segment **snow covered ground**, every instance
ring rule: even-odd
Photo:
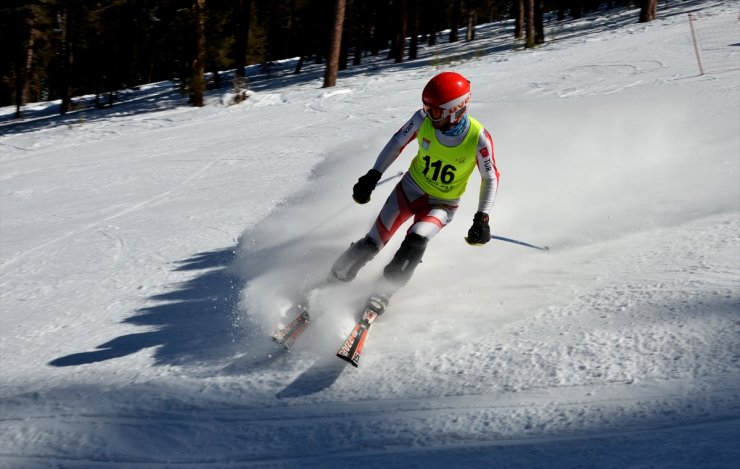
[[[661,3],[659,21],[637,25],[637,11],[599,13],[574,23],[550,24],[551,43],[531,51],[512,50],[508,24],[482,27],[475,42],[424,48],[418,61],[397,65],[374,61],[342,73],[337,88],[321,89],[321,69],[252,80],[253,95],[242,105],[224,106],[219,92],[201,109],[189,108],[168,82],[125,94],[121,103],[104,111],[81,110],[59,118],[50,104],[32,105],[24,122],[12,121],[13,108],[0,109],[0,467],[466,467],[740,467],[740,151],[740,71],[698,75],[686,12],[734,25],[724,55],[740,65],[740,40],[736,1]],[[492,222],[494,234],[550,247],[548,253],[497,240],[475,249],[463,241],[476,207],[478,178],[474,176],[455,221],[431,242],[423,263],[372,330],[359,370],[333,357],[371,285],[400,242],[400,236],[348,286],[323,289],[310,298],[318,318],[292,353],[282,354],[268,338],[297,289],[324,274],[336,256],[366,231],[397,178],[379,186],[370,204],[361,207],[350,200],[351,186],[372,164],[389,135],[420,106],[420,90],[432,75],[449,66],[473,80],[473,114],[492,131],[502,178]],[[405,170],[413,154],[413,143],[385,175]]]

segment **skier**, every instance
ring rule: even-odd
[[[482,178],[477,211],[465,241],[472,245],[483,245],[491,239],[489,218],[498,186],[499,174],[495,163],[492,138],[487,130],[467,112],[471,99],[470,81],[460,74],[455,72],[442,72],[431,79],[421,92],[423,106],[398,130],[381,151],[373,167],[353,186],[353,199],[360,204],[367,203],[382,174],[397,158],[405,147],[413,140],[417,139],[418,151],[409,168],[386,201],[369,233],[354,243],[336,260],[331,269],[330,279],[348,283],[385,246],[400,226],[413,215],[414,220],[397,252],[384,271],[375,291],[368,300],[365,314],[382,315],[392,294],[408,282],[415,269],[420,262],[430,239],[451,221],[473,170],[477,166]]]

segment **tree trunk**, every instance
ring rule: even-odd
[[[419,18],[419,0],[409,0],[409,9],[411,17],[410,22],[411,28],[410,35],[411,39],[410,43],[408,56],[409,60],[416,60],[418,53]]]
[[[436,13],[436,9],[438,9],[438,4],[437,0],[425,0],[423,7],[420,12],[420,17],[422,33],[427,36],[427,45],[432,46],[436,46],[436,35],[438,22],[437,20],[438,16]]]
[[[534,23],[535,32],[534,37],[534,41],[536,45],[544,44],[545,40],[544,25],[544,0],[535,0]]]
[[[236,12],[237,20],[235,43],[234,47],[236,76],[241,80],[237,80],[240,86],[245,86],[244,80],[245,76],[245,68],[247,64],[248,45],[248,41],[250,29],[251,15],[252,0],[240,0]]]
[[[29,88],[32,80],[32,76],[34,53],[34,49],[36,33],[36,24],[35,11],[30,8],[29,17],[27,21],[28,33],[28,38],[25,47],[22,69],[16,72],[17,81],[16,94],[16,118],[22,117],[22,107],[28,103]]]
[[[396,21],[396,25],[394,37],[393,56],[395,63],[402,63],[405,49],[405,41],[407,29],[408,15],[408,0],[400,0],[397,5],[395,15]]]
[[[641,7],[639,21],[641,23],[653,21],[657,18],[657,0],[641,0]]]
[[[535,43],[535,25],[534,16],[535,4],[535,0],[525,0],[526,12],[526,42],[525,47],[530,48],[534,47]]]
[[[342,35],[346,4],[344,0],[335,0],[334,24],[331,38],[329,54],[325,71],[324,82],[323,87],[326,88],[336,86]]]
[[[64,115],[71,110],[71,77],[73,61],[73,44],[71,35],[72,31],[72,16],[69,1],[65,1],[62,5],[61,17],[62,25],[62,68],[60,80],[60,95],[61,99],[60,114]]]
[[[451,18],[451,27],[449,37],[449,41],[450,43],[458,41],[458,31],[460,20],[461,0],[454,0],[453,4],[453,8]]]
[[[353,11],[352,13],[353,1],[351,0],[345,0],[345,22],[349,22],[346,26],[342,28],[342,37],[341,42],[339,63],[338,67],[339,71],[347,69],[347,63],[349,56],[349,46],[350,40],[349,36],[354,26]]]
[[[192,66],[191,89],[191,98],[193,106],[202,107],[204,104],[205,81],[204,77],[205,69],[205,22],[206,18],[205,7],[205,0],[196,0],[193,4],[193,9],[195,13],[196,23],[196,51]]]
[[[475,40],[475,32],[476,14],[471,11],[468,15],[468,22],[466,34],[466,41],[469,42]]]
[[[516,8],[515,31],[515,39],[521,39],[524,33],[525,27],[525,11],[526,13],[525,4],[525,0],[516,0],[515,6]]]

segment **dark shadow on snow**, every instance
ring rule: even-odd
[[[347,367],[347,363],[334,357],[327,357],[318,361],[300,375],[291,383],[281,391],[275,395],[279,398],[289,398],[306,396],[317,393],[330,387]]]
[[[219,361],[234,355],[236,346],[234,342],[235,329],[235,317],[242,280],[230,272],[229,268],[235,256],[235,248],[231,247],[216,251],[200,253],[178,263],[174,270],[181,271],[200,271],[195,277],[175,287],[172,291],[151,296],[150,300],[156,304],[136,310],[124,323],[147,327],[151,331],[128,334],[99,345],[95,350],[67,355],[51,361],[50,365],[59,367],[83,365],[126,356],[151,347],[159,347],[155,354],[156,364],[187,364]]]
[[[66,355],[53,360],[48,364],[55,367],[80,366],[124,357],[156,346],[155,365],[225,364],[221,372],[231,375],[243,375],[274,367],[289,367],[291,354],[301,352],[287,352],[272,342],[266,334],[258,328],[243,327],[238,319],[238,302],[245,279],[234,274],[230,269],[236,258],[236,247],[200,253],[177,263],[174,270],[198,272],[196,276],[167,292],[154,295],[149,298],[153,305],[138,309],[124,323],[145,327],[152,330],[124,335],[99,345],[93,350]],[[278,398],[310,395],[330,387],[345,368],[345,363],[331,356],[320,359],[302,373],[284,389],[277,394]],[[250,265],[269,265],[268,259],[285,246],[279,245],[272,248],[260,250],[255,257],[250,257]],[[261,275],[262,271],[256,267],[253,276]]]
[[[330,353],[322,356],[283,389],[274,395],[278,398],[293,398],[311,395],[329,388],[334,384],[342,373],[348,366],[346,362],[340,360]],[[257,347],[241,357],[235,360],[229,365],[223,369],[224,373],[231,375],[239,375],[258,372],[272,368],[280,368],[287,369],[290,365],[294,355],[302,352],[289,352],[281,349],[275,350],[274,347],[268,351]]]
[[[242,354],[221,370],[226,375],[245,375],[269,369],[294,369],[298,366],[305,366],[299,361],[306,362],[305,358],[319,354],[318,359],[282,390],[276,394],[276,398],[291,398],[305,396],[317,393],[332,386],[346,368],[347,364],[334,356],[334,352],[330,350],[308,351],[301,347],[288,351],[272,341],[267,331],[255,330],[254,335],[249,341],[249,346],[242,350]],[[297,239],[290,240],[268,247],[256,249],[247,249],[240,252],[238,262],[243,266],[247,266],[242,273],[242,282],[246,283],[265,274],[272,267],[276,254],[292,249],[301,249]],[[294,301],[300,300],[296,291],[286,284],[283,296]],[[306,241],[311,236],[311,230],[300,238]]]

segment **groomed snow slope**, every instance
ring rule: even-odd
[[[319,67],[297,77],[253,78],[253,95],[242,105],[225,106],[215,93],[204,109],[187,108],[168,82],[147,86],[106,111],[81,111],[57,118],[50,103],[32,106],[25,122],[12,121],[13,108],[0,109],[0,467],[337,467],[358,464],[364,467],[737,467],[740,452],[740,266],[740,71],[698,76],[686,13],[702,18],[737,18],[735,1],[661,4],[659,21],[638,25],[636,10],[591,15],[579,22],[550,23],[551,43],[531,51],[511,50],[508,25],[482,26],[475,42],[423,49],[419,61],[398,65],[373,60],[340,76],[339,87],[322,90]],[[281,353],[268,337],[299,288],[323,276],[336,255],[364,234],[416,148],[412,143],[388,172],[368,205],[355,205],[350,198],[353,182],[369,168],[388,137],[418,108],[421,87],[443,66],[460,71],[473,81],[473,115],[491,129],[502,179],[492,219],[494,234],[550,247],[547,253],[498,240],[476,249],[462,241],[476,208],[478,177],[473,177],[455,221],[435,238],[411,283],[394,297],[386,315],[374,325],[359,370],[333,357],[371,286],[400,242],[397,238],[348,286],[325,288],[310,297],[316,320],[291,354]],[[738,28],[724,53],[729,61],[740,61]]]

